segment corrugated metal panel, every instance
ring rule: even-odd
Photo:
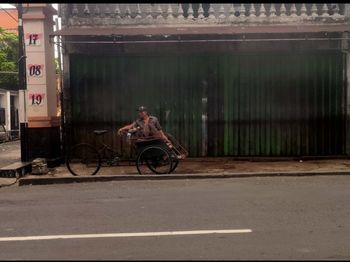
[[[248,156],[262,156],[331,155],[341,155],[345,153],[344,143],[345,139],[344,84],[342,76],[343,68],[343,55],[339,52],[313,52],[315,53],[274,54],[260,55],[256,54],[227,56],[222,58],[220,86],[224,89],[224,146],[221,155]]]
[[[146,105],[154,115],[158,117],[164,129],[179,139],[189,151],[191,155],[198,155],[201,151],[201,91],[200,79],[203,79],[205,73],[195,69],[200,67],[201,60],[191,56],[187,57],[160,56],[156,57],[139,56],[118,57],[71,56],[71,81],[73,122],[75,141],[84,140],[91,140],[91,130],[101,128],[116,129],[134,120],[137,115],[136,108],[140,105]],[[110,134],[106,142],[113,142],[120,153],[129,151],[124,141]]]
[[[283,53],[180,55],[145,55],[111,56],[71,55],[72,119],[74,142],[92,140],[91,130],[99,128],[115,129],[133,120],[136,116],[135,108],[139,105],[147,105],[159,119],[164,129],[173,134],[189,151],[191,156],[199,156],[208,149],[208,155],[219,156],[254,156],[331,155],[344,154],[345,128],[343,75],[343,61],[341,52],[326,52]],[[120,153],[129,154],[128,145],[115,135],[109,134],[105,142],[112,142]],[[207,110],[207,124],[203,125],[202,114],[206,111],[202,104],[202,98],[208,98]],[[203,143],[207,132],[208,144]]]

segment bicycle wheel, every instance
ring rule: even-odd
[[[179,160],[175,152],[173,151],[175,150],[167,149],[172,161],[171,166],[172,164],[170,171],[171,174],[174,170],[175,172],[175,170],[179,163]]]
[[[138,156],[136,162],[137,169],[140,175],[141,174],[148,174],[152,173],[161,174],[169,174],[172,167],[172,161],[170,156],[166,149],[163,148],[158,146],[150,146],[143,149]]]
[[[68,169],[72,175],[77,176],[91,176],[96,174],[99,170],[101,166],[101,161],[100,156],[97,150],[92,146],[88,144],[78,144],[72,148],[72,149],[68,154],[66,164]]]
[[[170,173],[174,172],[177,167],[179,163],[179,160],[177,159],[173,159],[172,162],[172,166],[170,172]]]

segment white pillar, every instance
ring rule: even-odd
[[[10,100],[11,96],[10,91],[6,91],[5,96],[6,103],[5,112],[5,122],[6,130],[9,131],[11,130],[11,98]]]
[[[350,18],[350,4],[344,4],[345,6],[344,12],[344,16],[348,18],[349,16]]]
[[[28,128],[52,127],[59,125],[60,118],[57,115],[56,79],[54,57],[54,45],[50,43],[49,35],[53,32],[53,24],[54,26],[53,16],[57,11],[49,4],[40,3],[42,4],[30,4],[26,5],[26,13],[23,14],[23,24],[26,49],[27,84],[26,105],[28,120]]]
[[[25,90],[19,90],[19,103],[18,107],[19,115],[19,122],[22,123],[27,122],[28,120],[26,116],[26,107],[27,98],[26,100],[27,95],[27,91]]]
[[[57,114],[58,104],[56,92],[56,79],[54,55],[54,44],[50,42],[50,36],[53,32],[54,23],[53,17],[57,12],[50,4],[40,3],[38,4],[24,4],[25,10],[23,17],[23,27],[26,51],[27,93],[20,96],[25,98],[25,105],[24,109],[28,118],[28,127],[26,131],[28,154],[28,159],[32,160],[35,158],[57,159],[61,156],[60,127],[60,118]]]

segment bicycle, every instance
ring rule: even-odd
[[[172,144],[167,144],[164,140],[157,137],[139,138],[133,138],[134,129],[127,132],[127,140],[131,143],[136,154],[135,161],[137,170],[139,174],[155,173],[156,174],[168,174],[174,172],[177,167],[180,160],[186,158],[188,153],[174,137],[169,134],[166,134]],[[103,162],[110,166],[120,165],[121,161],[126,161],[110,146],[99,139],[100,148],[98,149],[88,143],[83,143],[75,145],[68,153],[66,160],[66,165],[71,174],[75,176],[92,176],[97,174],[101,167]],[[95,137],[101,137],[109,131],[106,130],[93,130]]]

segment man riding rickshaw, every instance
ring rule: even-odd
[[[138,113],[138,117],[133,123],[126,125],[118,130],[118,134],[121,135],[125,133],[125,132],[129,132],[133,134],[135,138],[140,140],[149,138],[160,139],[164,141],[172,149],[172,143],[163,131],[161,126],[157,118],[158,117],[153,116],[149,114],[147,108],[141,105],[137,110]]]

